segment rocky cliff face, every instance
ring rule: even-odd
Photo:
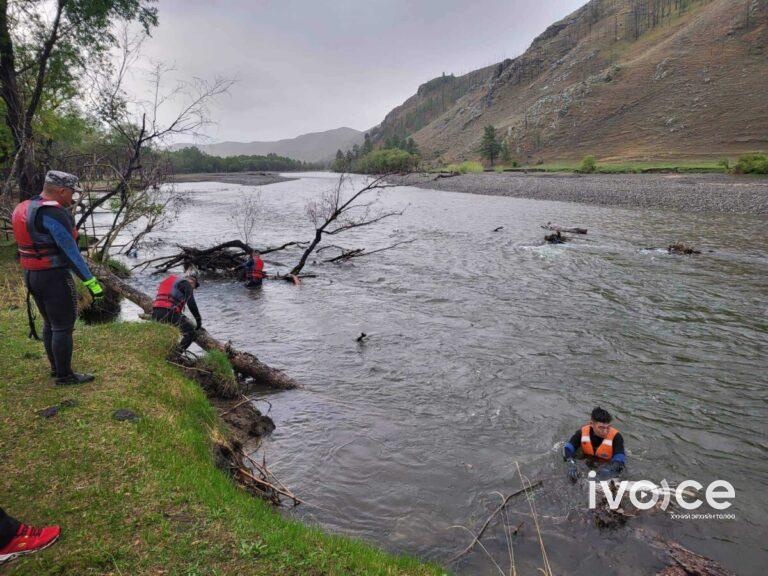
[[[604,159],[668,159],[717,157],[768,147],[768,0],[593,0],[574,13],[549,27],[521,56],[452,80],[440,77],[422,86],[417,94],[387,116],[380,130],[398,130],[414,137],[427,161],[442,162],[473,158],[484,127],[491,123],[508,141],[516,159],[523,162],[552,159],[579,159],[589,153]]]

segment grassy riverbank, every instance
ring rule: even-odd
[[[210,439],[221,432],[221,422],[200,388],[163,359],[177,335],[170,328],[154,324],[122,323],[98,326],[77,326],[75,337],[75,367],[97,374],[96,382],[79,387],[56,387],[51,381],[42,345],[26,338],[26,318],[19,270],[12,259],[12,247],[0,247],[0,375],[0,506],[21,519],[32,524],[58,523],[64,528],[61,541],[46,551],[0,567],[0,574],[28,575],[163,574],[171,575],[288,574],[436,574],[442,571],[407,558],[393,557],[366,544],[335,536],[282,517],[273,508],[238,489],[213,463]],[[35,412],[68,399],[77,402],[48,420]],[[111,415],[117,408],[127,408],[142,416],[137,423],[115,421]]]

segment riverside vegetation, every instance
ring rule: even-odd
[[[404,557],[394,557],[361,542],[323,532],[283,517],[268,504],[238,489],[226,473],[215,467],[211,446],[214,439],[229,433],[199,386],[164,359],[178,337],[174,328],[154,323],[115,323],[87,326],[78,323],[75,352],[79,365],[99,376],[94,384],[76,388],[53,387],[48,383],[47,364],[41,345],[27,338],[25,304],[21,273],[13,258],[15,245],[0,246],[0,285],[3,295],[0,311],[0,369],[4,377],[0,383],[0,419],[8,425],[0,427],[0,443],[3,447],[3,474],[0,483],[0,500],[17,515],[33,522],[58,522],[64,527],[61,542],[43,554],[29,556],[13,565],[15,575],[149,574],[441,574],[441,570]],[[138,422],[116,421],[111,414],[122,407],[139,415]],[[60,406],[59,413],[50,419],[35,414],[50,406]]]

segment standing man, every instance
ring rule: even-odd
[[[574,458],[586,458],[590,464],[598,468],[598,474],[601,479],[608,479],[619,475],[623,470],[626,464],[623,436],[611,426],[612,416],[604,409],[597,407],[592,411],[590,422],[574,433],[563,449],[563,457],[567,464],[567,473],[572,482],[576,482],[580,476]]]
[[[80,253],[77,243],[78,233],[72,216],[66,208],[72,207],[74,194],[82,192],[77,176],[59,171],[49,171],[46,175],[42,193],[19,204],[13,212],[12,225],[27,288],[35,301],[44,321],[43,340],[51,368],[51,374],[59,385],[78,384],[94,380],[94,375],[74,373],[71,367],[73,344],[72,335],[77,314],[75,285],[70,270],[81,279],[94,298],[101,298],[103,290]],[[36,336],[33,324],[30,320],[31,335]]]
[[[188,271],[185,276],[172,275],[163,280],[159,286],[153,305],[152,318],[158,321],[175,325],[182,331],[182,338],[178,346],[178,351],[182,352],[190,346],[194,338],[194,331],[202,328],[202,320],[194,296],[194,290],[200,285],[198,273],[194,271]],[[196,319],[196,325],[193,329],[191,322],[185,321],[183,311],[186,305]]]
[[[50,526],[38,528],[22,524],[8,515],[0,507],[0,565],[19,556],[40,551],[53,544],[60,536],[60,526]]]
[[[260,252],[257,250],[252,250],[248,259],[243,263],[233,269],[233,271],[236,271],[244,269],[246,282],[245,287],[250,288],[257,288],[262,286],[263,278],[265,277],[264,268],[264,263],[260,256]]]

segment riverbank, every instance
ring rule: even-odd
[[[164,359],[177,336],[173,328],[153,323],[115,323],[96,326],[77,325],[75,337],[75,367],[98,375],[94,384],[63,388],[52,385],[42,344],[28,339],[21,274],[13,260],[14,247],[0,247],[0,375],[0,445],[2,449],[2,474],[0,478],[0,507],[31,524],[59,523],[63,530],[62,539],[50,549],[0,567],[0,574],[31,575],[134,574],[440,574],[441,570],[401,557],[393,557],[362,542],[329,534],[282,517],[274,508],[237,488],[229,477],[215,466],[211,439],[228,433],[201,388]],[[140,416],[139,422],[116,421],[111,414],[122,407]],[[38,410],[60,405],[59,413],[49,419],[37,414]]]
[[[172,183],[207,182],[213,182],[230,183],[253,186],[259,186],[294,180],[297,178],[284,177],[277,173],[269,172],[239,172],[235,173],[207,173],[177,174],[172,177]]]
[[[550,173],[484,172],[445,177],[434,174],[414,174],[388,178],[389,183],[423,188],[467,193],[583,203],[632,208],[656,208],[697,212],[720,212],[746,214],[768,214],[768,178],[761,177],[714,174],[600,174],[587,175],[566,173]]]

